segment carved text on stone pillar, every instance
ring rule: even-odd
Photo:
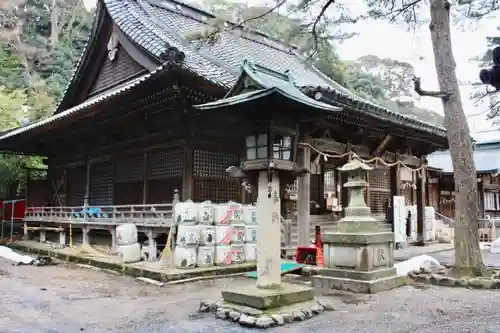
[[[378,247],[379,248],[375,248],[373,252],[373,265],[374,267],[383,266],[387,265],[388,261],[388,254],[386,250],[386,249]]]
[[[280,222],[280,214],[276,212],[273,212],[272,215],[272,221],[271,219],[272,224],[279,224]]]
[[[279,202],[280,201],[278,193],[276,190],[274,190],[272,198],[273,198],[273,201],[275,204]]]
[[[269,273],[271,269],[272,265],[272,261],[271,259],[267,259],[265,263],[264,270],[263,269],[260,275],[261,277],[269,275]]]

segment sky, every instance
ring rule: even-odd
[[[358,33],[358,35],[336,46],[337,51],[343,60],[353,60],[363,55],[372,54],[382,58],[390,58],[407,62],[413,65],[417,74],[422,80],[422,87],[427,90],[437,90],[437,80],[428,24],[426,24],[414,31],[409,31],[404,24],[393,24],[380,20],[375,20],[358,22],[354,27],[348,29]],[[486,49],[485,36],[499,36],[498,24],[500,17],[500,12],[496,17],[485,19],[476,24],[470,24],[465,27],[452,26],[452,36],[453,50],[457,66],[457,75],[461,84],[461,95],[465,111],[468,116],[470,129],[474,133],[492,129],[494,125],[486,119],[485,112],[487,108],[487,104],[477,105],[469,98],[472,91],[467,82],[478,82],[479,67],[477,63],[470,60],[474,57],[485,53]],[[421,106],[443,114],[442,105],[439,99],[424,97],[417,103]],[[363,0],[344,0],[343,2],[349,10],[355,13],[364,11]],[[246,0],[251,5],[272,3],[272,0]],[[85,4],[89,7],[95,6],[96,0],[84,0]],[[486,132],[480,135],[486,137],[492,136],[491,132]],[[427,12],[422,12],[422,16],[428,16]]]

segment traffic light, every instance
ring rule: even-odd
[[[500,46],[498,46],[493,49],[492,56],[494,65],[489,69],[481,69],[479,75],[480,80],[483,84],[492,85],[498,92],[500,89]]]

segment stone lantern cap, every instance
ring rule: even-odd
[[[354,155],[353,159],[339,168],[338,169],[339,171],[344,172],[351,172],[360,170],[365,171],[369,171],[373,170],[373,168],[362,161],[355,155]]]

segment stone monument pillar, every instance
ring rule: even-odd
[[[339,169],[339,171],[348,173],[348,181],[343,185],[349,189],[349,202],[345,210],[345,217],[338,222],[338,232],[326,232],[323,236],[325,267],[318,276],[313,277],[313,286],[325,289],[337,289],[363,293],[373,293],[394,288],[403,285],[406,280],[406,276],[397,276],[394,266],[393,245],[395,235],[391,232],[381,232],[377,221],[371,216],[371,212],[364,199],[364,193],[368,185],[364,177],[374,168],[355,158]]]
[[[280,287],[281,281],[281,236],[280,199],[279,195],[280,183],[278,177],[273,177],[269,183],[267,171],[261,171],[258,175],[257,219],[258,223],[257,236],[257,287],[267,289],[276,289]]]
[[[279,192],[280,186],[279,171],[260,171],[256,173],[258,189],[257,210],[258,227],[257,232],[257,284],[244,288],[232,288],[221,291],[224,302],[242,305],[263,310],[273,309],[296,303],[312,300],[314,296],[312,288],[305,286],[281,283],[281,221]]]

